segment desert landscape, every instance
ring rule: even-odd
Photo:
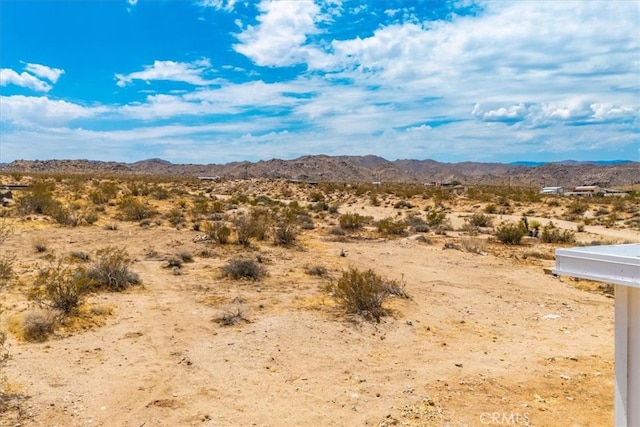
[[[612,286],[552,275],[556,247],[640,242],[639,187],[620,178],[626,197],[565,197],[542,194],[526,169],[520,186],[503,178],[448,186],[354,180],[323,181],[310,174],[267,178],[239,167],[238,175],[200,181],[196,176],[111,170],[37,171],[17,164],[0,172],[0,185],[11,186],[0,212],[0,255],[2,355],[0,426],[474,426],[482,425],[595,426],[613,425],[614,334]],[[596,169],[585,176],[623,176],[608,169]]]

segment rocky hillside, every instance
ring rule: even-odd
[[[228,179],[247,178],[278,178],[321,181],[445,182],[458,181],[471,184],[506,184],[539,187],[544,185],[569,187],[578,185],[623,186],[640,186],[640,163],[632,162],[609,165],[585,163],[550,163],[537,166],[515,165],[511,164],[466,162],[458,163],[442,163],[431,160],[401,160],[391,161],[375,156],[338,156],[312,155],[290,160],[275,159],[256,162],[237,162],[225,164],[175,164],[159,159],[153,159],[132,163],[107,162],[83,160],[59,160],[33,161],[19,160],[0,166],[0,172],[46,173],[117,174],[123,173],[192,176],[217,176]]]

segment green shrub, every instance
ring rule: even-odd
[[[110,247],[97,251],[96,260],[93,265],[86,273],[87,277],[92,280],[97,288],[112,291],[122,291],[133,285],[141,283],[138,275],[129,270],[132,262],[125,248]]]
[[[55,184],[50,182],[40,181],[33,184],[33,186],[27,191],[23,195],[18,201],[18,207],[20,212],[27,214],[29,213],[44,214],[48,215],[52,210],[54,208],[61,204],[53,198],[53,192],[55,188]]]
[[[429,209],[426,214],[426,221],[429,226],[433,227],[437,227],[443,225],[446,220],[447,213],[443,210],[439,209]]]
[[[401,220],[395,221],[391,218],[386,218],[379,221],[377,226],[379,232],[386,234],[397,235],[403,235],[405,232],[406,226],[405,222]]]
[[[496,238],[502,243],[508,245],[518,245],[521,241],[524,236],[528,233],[523,223],[521,222],[513,223],[515,222],[504,222],[498,226],[495,232]]]
[[[180,225],[180,224],[184,224],[186,220],[185,216],[183,212],[180,208],[176,207],[174,207],[167,213],[165,217],[169,222],[172,226],[176,227]]]
[[[474,213],[469,217],[465,218],[465,222],[466,222],[472,226],[477,227],[493,227],[493,218],[488,215],[480,213]]]
[[[237,258],[230,260],[222,269],[223,277],[229,277],[233,279],[250,279],[256,281],[261,279],[266,273],[264,268],[256,261],[252,259],[242,258]]]
[[[540,235],[540,240],[545,243],[575,243],[575,233],[570,230],[562,230],[555,226],[552,221],[547,224],[548,225],[543,226],[542,231]]]
[[[363,227],[367,221],[367,217],[361,215],[357,213],[345,213],[340,216],[339,221],[341,228],[347,230],[355,230],[359,229]]]
[[[351,268],[347,271],[343,272],[342,276],[328,287],[334,298],[350,313],[362,315],[366,318],[378,321],[390,312],[382,306],[387,297],[391,295],[397,295],[406,296],[404,290],[394,281],[387,280],[376,274],[373,270],[369,270],[362,272],[355,268]]]
[[[120,215],[123,220],[134,221],[139,221],[144,219],[151,218],[157,214],[156,208],[146,202],[141,202],[136,196],[130,195],[126,195],[119,200],[118,205],[120,211]]]

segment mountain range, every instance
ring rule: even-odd
[[[203,176],[227,179],[261,178],[318,181],[400,182],[417,183],[423,182],[448,183],[456,181],[467,184],[506,184],[535,187],[554,186],[600,185],[604,187],[640,185],[640,163],[631,161],[606,161],[596,162],[566,161],[553,163],[519,162],[509,164],[472,162],[444,163],[431,160],[415,160],[409,159],[390,161],[377,156],[343,156],[309,155],[290,160],[275,159],[255,162],[235,162],[224,164],[176,164],[160,159],[151,159],[130,163],[83,160],[17,160],[0,166],[0,172],[108,174],[149,174],[199,177]]]

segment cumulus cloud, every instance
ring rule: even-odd
[[[26,72],[18,73],[11,69],[0,69],[0,86],[6,86],[11,84],[40,92],[49,92],[53,87],[48,83],[39,79],[31,74]]]
[[[50,126],[61,126],[68,125],[73,119],[92,117],[109,110],[105,107],[88,107],[73,103],[61,100],[53,100],[44,96],[39,97],[18,95],[0,97],[0,102],[2,105],[2,116],[0,120],[17,126],[34,127],[40,128]]]
[[[154,80],[161,80],[168,81],[183,82],[198,86],[213,84],[215,81],[204,79],[203,75],[210,71],[211,65],[209,59],[202,59],[189,63],[157,60],[151,65],[145,66],[143,71],[134,72],[129,74],[116,74],[117,84],[120,87],[124,87],[136,80],[141,80],[149,83]]]
[[[54,68],[39,64],[30,63],[26,63],[25,70],[38,77],[49,80],[50,82],[55,84],[58,80],[61,75],[65,73],[63,69]]]
[[[248,57],[257,64],[263,66],[288,66],[306,62],[310,63],[323,62],[324,53],[318,48],[307,44],[307,36],[319,33],[316,23],[323,19],[321,8],[312,1],[303,0],[299,1],[262,1],[259,6],[260,14],[257,18],[258,26],[248,26],[237,36],[240,43],[233,46],[236,51]]]

